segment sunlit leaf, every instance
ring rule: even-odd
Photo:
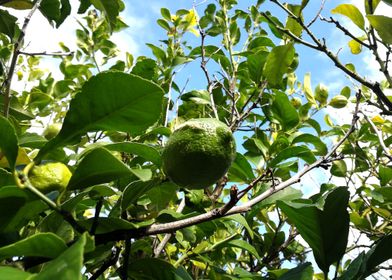
[[[372,26],[377,32],[383,42],[387,44],[392,44],[392,18],[390,17],[379,15],[367,15],[367,17]]]
[[[358,8],[355,5],[351,4],[340,4],[331,11],[332,13],[339,14],[343,15],[349,18],[353,23],[357,25],[360,29],[365,30],[365,23],[364,18],[362,14]]]

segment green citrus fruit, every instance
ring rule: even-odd
[[[162,155],[163,165],[163,170],[168,177],[176,184],[190,189],[202,189],[207,187],[214,183],[224,175],[227,171],[235,157],[236,151],[235,141],[231,131],[226,125],[218,120],[209,118],[200,118],[198,119],[192,119],[179,126],[172,134],[164,147]]]
[[[68,184],[72,174],[66,165],[62,163],[47,163],[41,165],[35,166],[31,169],[28,175],[29,180],[32,185],[43,193],[47,193],[56,190],[60,192],[64,190]]]
[[[347,105],[348,101],[348,100],[345,96],[341,95],[336,95],[330,100],[329,105],[333,107],[334,108],[343,108]]]
[[[62,125],[61,123],[53,123],[46,127],[46,128],[43,133],[44,137],[48,140],[52,139],[53,138],[58,134],[61,129]]]

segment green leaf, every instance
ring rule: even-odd
[[[274,118],[279,121],[279,122],[282,126],[283,130],[287,131],[295,127],[299,124],[299,118],[298,114],[296,110],[285,93],[279,91],[279,92],[276,93],[275,98],[270,108],[273,118]]]
[[[7,119],[2,116],[0,116],[0,133],[1,137],[0,142],[0,159],[4,156],[6,157],[11,170],[14,170],[16,164],[16,160],[18,155],[18,141],[16,133],[14,128],[11,123]]]
[[[155,258],[143,258],[141,259],[137,259],[131,262],[128,267],[128,275],[133,279],[143,279],[166,280],[187,280],[192,278],[184,269],[176,268],[169,263],[163,260]]]
[[[51,258],[56,258],[60,254],[67,249],[65,242],[58,236],[52,233],[37,233],[27,238],[9,245],[0,248],[0,260],[5,260],[3,259],[19,256],[21,257],[26,256],[42,257]]]
[[[341,259],[345,252],[348,239],[349,225],[349,215],[347,211],[347,206],[349,199],[349,193],[347,188],[340,187],[332,190],[325,199],[324,209],[320,210],[314,205],[298,204],[278,201],[278,205],[287,216],[288,218],[297,228],[302,237],[311,246],[317,264],[324,273],[328,273],[331,264]]]
[[[7,2],[1,5],[8,8],[12,8],[17,10],[21,10],[30,9],[34,6],[33,2],[32,2],[28,0],[12,0],[9,2]]]
[[[234,161],[230,167],[228,174],[229,178],[230,181],[243,182],[248,182],[253,179],[255,178],[252,168],[247,159],[242,154],[238,153],[237,153]]]
[[[352,54],[357,54],[361,53],[362,49],[362,45],[354,39],[349,41],[348,45],[350,49]]]
[[[90,0],[90,1],[94,6],[96,8],[105,14],[105,15],[110,26],[112,30],[114,30],[116,25],[116,21],[120,11],[120,6],[118,1],[112,0]]]
[[[367,252],[366,256],[367,260],[366,267],[366,272],[364,276],[366,277],[373,273],[375,268],[382,263],[392,258],[392,252],[390,249],[392,246],[392,235],[386,235],[380,239],[377,243],[371,250]]]
[[[0,266],[0,279],[15,280],[26,280],[31,279],[32,274],[28,273],[29,272],[22,271],[13,267],[5,266]]]
[[[260,82],[263,72],[263,68],[266,62],[267,56],[267,52],[258,52],[258,53],[250,55],[247,58],[247,65],[251,79],[257,84]]]
[[[340,14],[345,16],[349,18],[356,25],[360,28],[360,29],[365,30],[365,23],[363,15],[357,7],[351,4],[340,4],[331,11],[332,13],[336,14]]]
[[[60,13],[61,5],[60,0],[43,0],[40,5],[39,8],[39,9],[44,16],[46,17],[50,24],[52,21],[57,22],[58,19],[60,18],[61,12]]]
[[[311,134],[304,133],[294,138],[292,142],[292,145],[303,142],[312,144],[315,148],[317,153],[314,154],[321,155],[326,155],[328,151],[326,144],[318,137],[315,136]]]
[[[67,188],[70,190],[83,188],[94,185],[103,183],[107,183],[119,178],[126,176],[130,176],[133,172],[127,166],[107,150],[103,148],[98,148],[88,152],[83,158],[77,166],[72,176]]]
[[[25,191],[24,191],[18,187],[14,186],[4,187],[0,188],[0,232],[13,230],[13,228],[7,226],[13,221],[14,217],[23,205],[25,205],[27,199],[27,195]]]
[[[381,0],[371,0],[367,1],[363,1],[365,2],[365,8],[366,14],[373,14],[378,5]],[[386,3],[392,0],[382,0]]]
[[[331,170],[330,169],[331,174],[337,177],[346,177],[347,175],[347,166],[345,161],[344,160],[340,160],[338,161],[334,161],[332,165]]]
[[[229,247],[236,247],[244,250],[249,252],[250,253],[258,259],[260,259],[260,257],[257,251],[254,247],[244,240],[237,239],[235,240],[230,240],[226,242],[223,243],[222,246]]]
[[[15,184],[15,180],[13,174],[4,169],[0,168],[0,187],[9,185],[13,185]]]
[[[243,226],[247,231],[250,237],[253,239],[254,234],[253,231],[249,225],[247,221],[242,215],[238,214],[230,216],[229,216],[222,219],[229,220],[233,220]]]
[[[383,42],[387,44],[392,44],[392,18],[380,15],[367,15],[367,17],[369,21],[372,26],[377,32]]]
[[[8,11],[2,10],[0,10],[0,33],[2,33],[6,35],[11,39],[14,37],[17,26],[17,18],[9,14]]]
[[[121,206],[123,210],[127,209],[130,205],[135,203],[138,199],[140,197],[154,187],[160,184],[160,180],[151,180],[146,182],[142,181],[135,181],[129,184],[124,190],[121,202]]]
[[[306,147],[298,146],[294,146],[296,147],[289,147],[279,152],[267,165],[271,168],[277,167],[279,163],[280,163],[290,158],[297,158],[297,157],[302,159],[306,162],[310,164],[317,160],[316,159],[313,153]]]
[[[78,280],[82,280],[81,272],[83,265],[83,258],[84,248],[87,242],[86,237],[86,233],[80,236],[78,241],[60,255],[55,259],[47,263],[40,272],[40,273],[31,278],[33,280],[44,280],[48,279],[67,280],[71,279]]]
[[[149,145],[141,143],[131,142],[125,142],[121,143],[117,143],[106,145],[105,148],[109,150],[129,153],[130,154],[137,155],[143,158],[148,161],[150,161],[158,166],[161,166],[161,156],[157,149]]]
[[[384,3],[390,6],[392,6],[392,0],[382,0]],[[376,2],[380,2],[378,1],[380,0],[376,1]]]
[[[95,233],[97,234],[101,234],[114,231],[117,230],[128,230],[137,228],[137,225],[120,218],[104,217],[99,217],[97,220],[97,227]],[[80,221],[79,224],[85,228],[91,228],[95,218],[91,218],[87,220]]]
[[[58,147],[74,143],[85,133],[90,131],[111,130],[116,130],[130,133],[132,136],[139,135],[158,120],[161,114],[163,99],[163,91],[160,87],[153,83],[135,75],[117,72],[103,72],[93,77],[83,85],[82,89],[71,102],[69,111],[66,116],[61,130],[57,136],[46,144],[40,151],[36,158],[37,162],[41,160],[45,154]]]
[[[286,44],[288,45],[277,46],[273,48],[267,57],[263,73],[267,80],[270,86],[278,86],[282,82],[283,76],[286,73],[294,58],[295,50],[292,43]]]
[[[303,85],[305,96],[309,103],[313,105],[317,106],[317,103],[315,99],[311,85],[311,75],[310,73],[306,73],[304,77],[304,83]]]
[[[308,263],[301,264],[282,275],[284,276],[279,277],[278,280],[312,280],[313,278],[313,269],[311,263],[307,262]]]
[[[379,173],[380,185],[383,186],[387,185],[392,179],[392,168],[387,166],[381,165],[380,163],[379,168]]]

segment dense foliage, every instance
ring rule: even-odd
[[[0,122],[0,279],[228,279],[332,279],[351,280],[390,275],[387,259],[391,259],[392,155],[391,89],[392,18],[377,14],[378,5],[392,5],[390,0],[366,0],[339,4],[331,11],[323,10],[323,0],[318,10],[309,10],[309,1],[304,0],[299,4],[283,4],[278,0],[250,1],[248,10],[239,9],[236,0],[204,1],[192,8],[171,11],[163,7],[158,24],[167,35],[157,45],[147,44],[153,55],[136,57],[129,53],[121,57],[110,36],[128,27],[120,15],[125,6],[122,0],[80,0],[79,7],[71,7],[69,0],[0,0],[0,71],[2,116]],[[175,185],[162,172],[162,148],[175,127],[191,118],[215,118],[227,124],[237,140],[236,157],[226,176],[204,189],[189,189]],[[35,13],[41,13],[57,29],[69,16],[72,8],[84,16],[76,32],[78,49],[70,49],[64,41],[60,46],[63,52],[32,54],[24,51],[29,22]],[[310,73],[298,79],[296,72],[304,48],[314,50],[329,59],[350,82],[336,96],[322,83],[312,88]],[[379,80],[370,80],[349,61],[341,61],[340,53],[331,51],[329,38],[321,38],[314,28],[315,24],[331,25],[344,35],[353,56],[370,55],[380,69]],[[73,172],[65,190],[41,192],[28,175],[35,168],[50,162],[61,162]],[[40,55],[54,56],[63,78],[57,79],[40,68]],[[308,173],[317,174],[322,182],[314,194],[304,193],[299,184]],[[201,87],[189,89],[186,81],[177,78],[178,72],[196,68]],[[343,125],[330,117],[331,113],[350,115],[350,121]],[[24,23],[18,23],[14,10],[27,10]],[[23,90],[16,90],[17,79],[27,81]],[[358,29],[360,35],[352,33],[352,26]]]

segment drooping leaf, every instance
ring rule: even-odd
[[[271,168],[278,166],[278,164],[290,158],[295,158],[297,157],[302,159],[306,162],[310,164],[317,160],[316,159],[313,153],[306,147],[298,146],[294,146],[296,147],[289,147],[283,150],[276,155],[267,165]]]
[[[230,181],[245,182],[247,182],[255,178],[252,168],[247,159],[241,154],[239,153],[238,152],[234,161],[230,167],[228,174],[229,178]]]
[[[2,10],[0,10],[0,33],[2,33],[6,35],[10,38],[12,39],[14,37],[17,26],[16,21],[17,23],[17,18],[8,13],[8,11]]]
[[[13,267],[7,266],[0,266],[0,279],[17,280],[26,280],[31,279],[31,278],[33,274],[23,271]]]
[[[337,177],[346,177],[347,175],[347,166],[345,161],[344,160],[340,160],[338,161],[334,161],[332,165],[331,170],[330,169],[331,174]]]
[[[365,8],[366,14],[373,14],[374,12],[381,0],[371,0],[369,1],[365,1]],[[392,0],[382,0],[386,3]]]
[[[61,8],[61,4],[60,0],[43,0],[40,5],[39,8],[42,14],[46,17],[49,22],[50,23],[55,22],[59,19],[61,14],[60,10]]]
[[[285,93],[279,91],[279,92],[276,93],[275,98],[270,108],[272,115],[272,117],[276,119],[282,126],[283,130],[289,130],[295,127],[299,124],[299,118],[298,114],[296,110]]]
[[[367,15],[367,17],[370,23],[374,28],[377,32],[383,42],[387,44],[392,44],[392,18],[390,17],[379,15]]]
[[[73,143],[79,139],[83,134],[90,131],[109,130],[114,130],[127,132],[134,136],[140,134],[159,119],[162,109],[163,91],[160,87],[153,83],[135,75],[117,72],[103,72],[95,76],[85,83],[82,89],[71,102],[69,111],[66,116],[61,130],[58,135],[46,144],[40,151],[35,160],[40,161],[45,154],[58,147]]]
[[[144,258],[142,259],[138,259],[131,262],[128,267],[128,274],[131,278],[136,279],[144,279],[169,280],[183,280],[183,279],[187,280],[192,278],[185,270],[178,268],[177,269],[169,263],[163,260],[155,258]]]
[[[124,163],[115,157],[114,155],[104,148],[97,148],[90,151],[86,154],[77,166],[72,176],[67,188],[71,190],[83,188],[94,185],[103,183],[107,183],[125,176],[129,176],[133,173],[131,169],[127,167]]]
[[[360,28],[360,29],[365,30],[365,23],[364,18],[362,14],[358,8],[355,5],[351,4],[340,4],[331,11],[331,12],[335,14],[339,14],[343,15],[347,17],[356,25]]]
[[[380,182],[381,186],[384,186],[388,184],[392,179],[392,168],[387,166],[381,165],[380,163],[379,168],[379,173],[378,173],[380,178]]]
[[[12,0],[12,1],[4,3],[2,6],[9,8],[11,8],[19,10],[31,9],[33,7],[34,3],[28,0]]]
[[[1,116],[0,117],[0,133],[1,137],[0,142],[0,159],[4,156],[5,156],[12,171],[15,167],[18,154],[18,141],[16,133],[14,128],[10,122],[5,118]]]
[[[278,86],[281,82],[284,74],[287,73],[288,69],[292,62],[294,58],[295,51],[292,43],[288,44],[274,47],[271,51],[267,57],[264,67],[263,73],[267,80],[270,86]]]
[[[139,156],[159,166],[161,165],[161,158],[160,154],[157,149],[153,147],[146,144],[133,142],[124,142],[122,143],[118,143],[110,144],[105,146],[108,150],[124,152]]]
[[[87,239],[86,234],[80,236],[79,240],[61,254],[55,259],[47,263],[40,272],[40,273],[31,278],[33,280],[44,280],[48,279],[69,280],[69,279],[82,280],[82,276],[81,272],[83,265],[83,259],[84,249],[87,243]]]
[[[228,247],[234,247],[242,249],[249,252],[250,253],[255,257],[258,259],[260,259],[260,257],[256,249],[250,244],[244,240],[236,239],[234,240],[230,240],[222,244],[223,246]]]
[[[56,235],[52,233],[37,233],[27,238],[6,246],[0,248],[0,260],[13,257],[21,256],[30,256],[52,258],[56,258],[60,254],[67,249],[67,247],[62,239]]]
[[[112,30],[114,29],[116,24],[116,20],[119,14],[121,8],[118,1],[114,0],[90,0],[90,1],[94,6],[96,8],[105,14],[107,20],[110,25]]]
[[[313,278],[313,269],[311,263],[306,262],[308,263],[301,264],[295,268],[291,269],[282,276],[277,279],[279,280],[312,280]]]
[[[278,205],[296,227],[304,239],[311,246],[317,264],[324,273],[328,273],[331,264],[341,259],[345,252],[348,240],[349,222],[349,215],[347,211],[347,206],[349,198],[349,193],[346,188],[340,187],[331,191],[326,198],[323,210],[318,209],[315,205],[307,204],[298,204],[278,201]]]
[[[313,105],[317,106],[317,102],[316,102],[315,98],[311,85],[311,77],[310,73],[306,73],[304,77],[304,84],[303,84],[305,96],[309,103]]]
[[[124,190],[121,202],[122,209],[126,209],[129,206],[137,201],[139,197],[146,193],[151,189],[156,186],[158,186],[161,182],[157,180],[152,180],[148,181],[135,181],[129,184]]]
[[[293,145],[297,143],[302,143],[300,142],[309,143],[313,145],[314,145],[318,155],[325,155],[328,151],[326,144],[318,137],[315,136],[311,134],[304,133],[294,138],[292,142]]]

